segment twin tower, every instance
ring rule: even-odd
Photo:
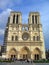
[[[45,56],[45,50],[44,39],[43,35],[42,26],[40,22],[40,16],[39,12],[30,12],[28,20],[28,24],[22,24],[22,14],[19,12],[11,12],[9,18],[8,16],[8,21],[6,27],[4,37],[4,52],[2,53],[2,57],[9,58],[23,59],[31,59],[36,60],[43,59],[47,58]]]

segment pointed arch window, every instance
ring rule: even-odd
[[[12,36],[12,41],[14,41],[14,36]]]
[[[35,41],[35,36],[33,36],[33,41]]]
[[[38,37],[37,35],[37,41],[41,40],[40,39],[39,35]]]
[[[15,22],[15,14],[13,17],[13,25]]]
[[[34,24],[34,14],[32,17],[32,24]]]
[[[15,40],[17,41],[18,40],[18,36],[15,36]]]
[[[19,16],[17,13],[16,20],[16,24],[18,24],[18,20]]]
[[[35,22],[37,25],[37,16],[35,16]]]

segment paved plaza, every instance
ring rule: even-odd
[[[1,63],[0,61],[0,65],[49,65],[49,63],[32,63],[28,62],[30,63],[26,62],[16,61],[18,62],[14,62],[8,63],[5,62]]]

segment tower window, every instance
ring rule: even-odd
[[[18,40],[18,36],[15,36],[15,40],[17,41]]]
[[[32,16],[32,22],[34,25],[34,16]]]
[[[35,16],[35,22],[37,25],[37,16]]]
[[[15,23],[15,14],[13,17],[13,23]]]
[[[32,29],[34,30],[34,26]]]
[[[35,41],[35,36],[33,36],[33,41]]]
[[[40,39],[39,35],[38,37],[37,35],[37,41],[41,40]]]
[[[18,24],[18,19],[19,15],[17,15],[16,18],[16,24]]]
[[[14,41],[14,36],[12,36],[12,41]]]

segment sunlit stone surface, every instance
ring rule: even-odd
[[[6,27],[4,37],[4,44],[2,48],[2,58],[8,58],[6,59],[10,58],[23,59],[31,59],[35,60],[44,59],[46,58],[45,53],[44,37],[43,36],[42,25],[40,21],[40,16],[39,12],[30,12],[29,15],[28,20],[28,24],[22,24],[22,13],[20,12],[11,12],[9,18],[8,16],[8,21]]]

